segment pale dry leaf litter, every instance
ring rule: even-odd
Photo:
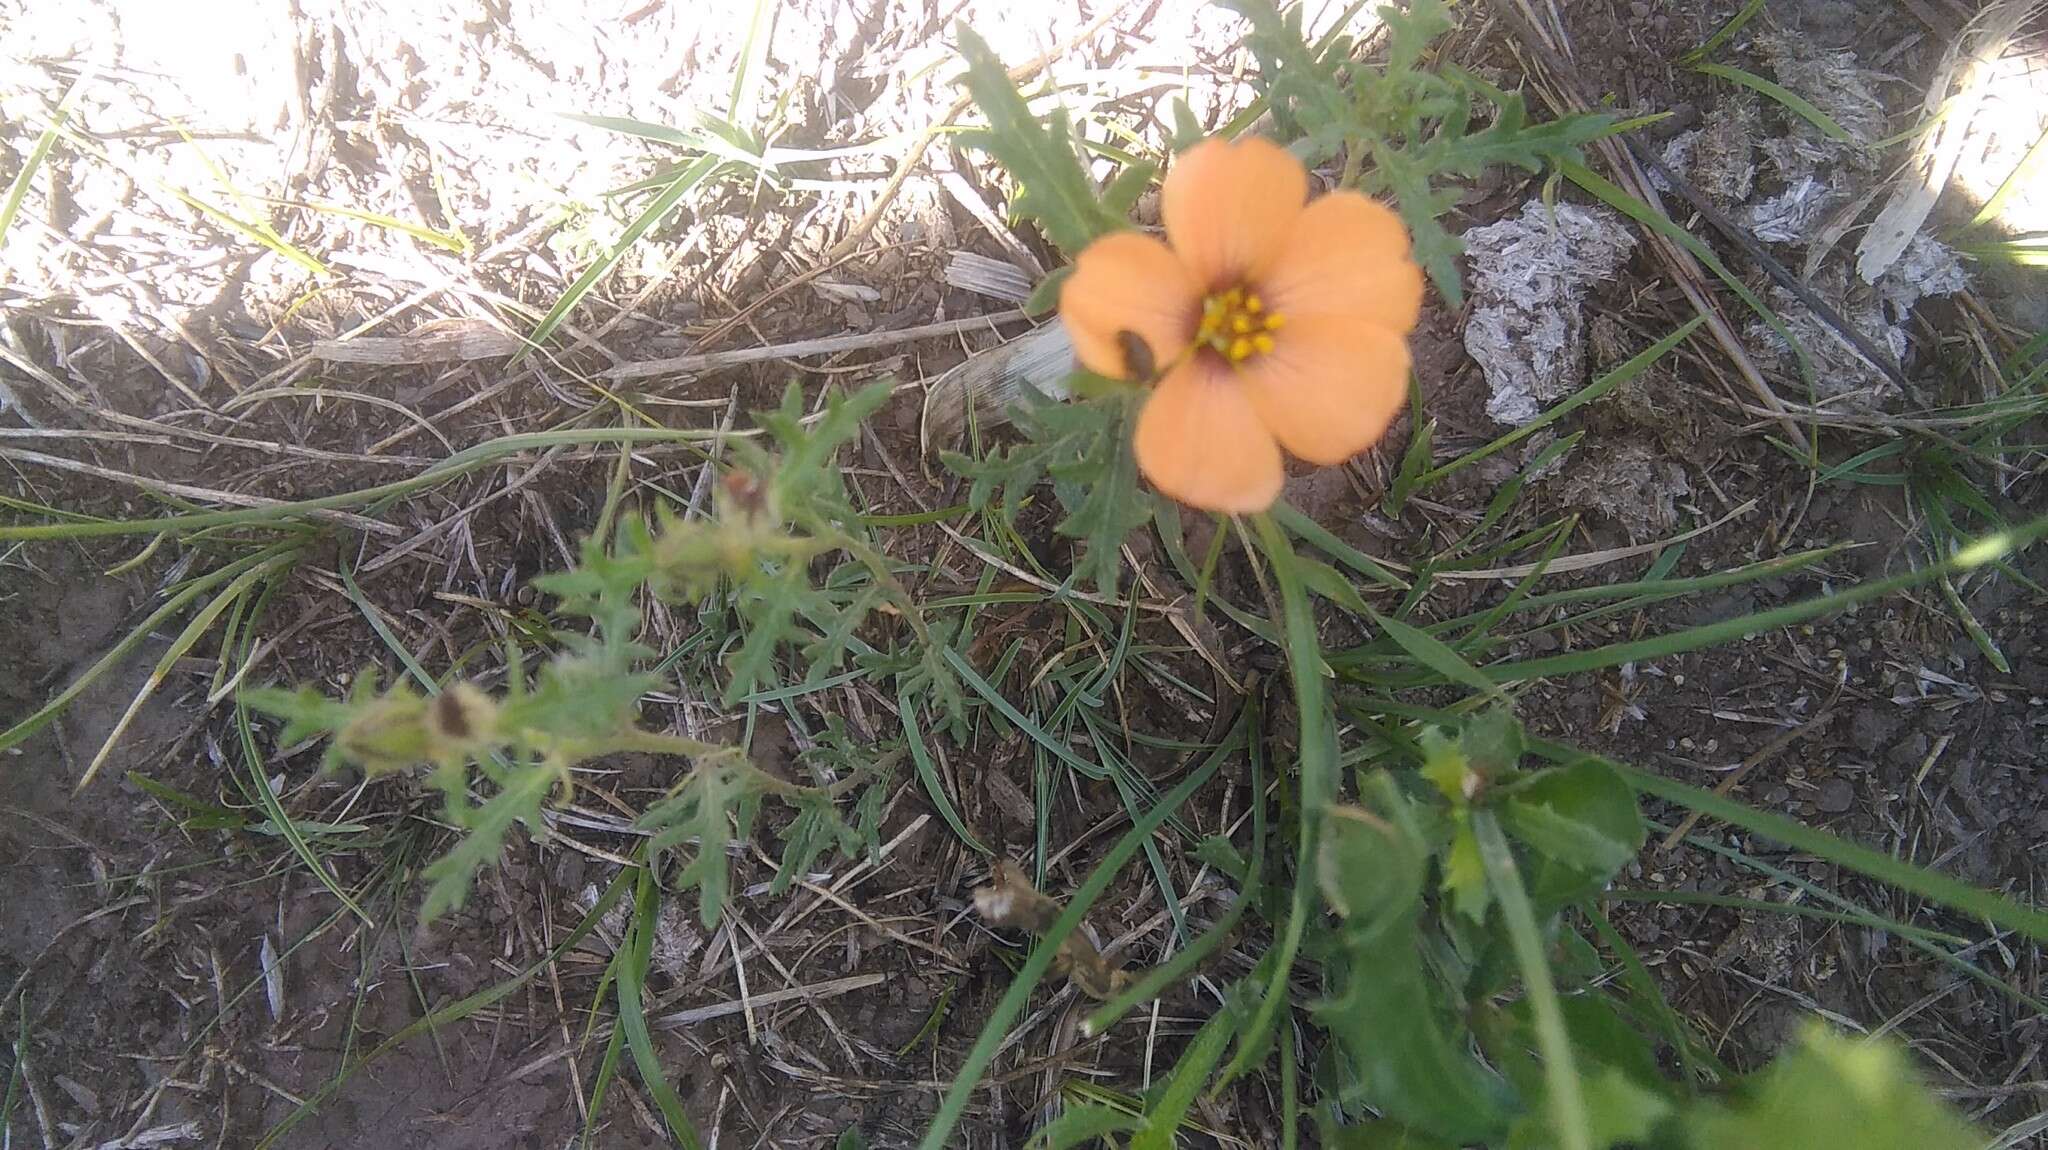
[[[1968,276],[1953,252],[1924,233],[1913,238],[1900,258],[1871,285],[1859,281],[1845,261],[1827,261],[1809,281],[1810,288],[1834,305],[1841,316],[1889,352],[1894,360],[1904,361],[1910,345],[1908,325],[1914,308],[1922,298],[1949,296],[1969,285]],[[1874,410],[1899,394],[1894,384],[1789,291],[1773,285],[1767,300],[1812,362],[1816,398]],[[1760,318],[1749,323],[1745,332],[1752,346],[1761,350],[1789,377],[1798,370],[1790,346]]]
[[[1490,390],[1486,411],[1499,422],[1517,426],[1533,421],[1545,407],[1577,390],[1585,378],[1584,297],[1593,285],[1615,275],[1637,242],[1626,222],[1610,211],[1564,203],[1553,206],[1531,199],[1517,216],[1464,233],[1473,306],[1463,339],[1468,353],[1482,368]]]
[[[702,947],[704,940],[691,911],[681,899],[662,899],[658,909],[649,960],[651,968],[678,979],[683,977],[687,963]],[[608,909],[599,924],[602,936],[615,943],[623,939],[631,926],[633,908],[630,900],[622,900]],[[576,902],[585,913],[598,903],[602,892],[594,882],[580,890]]]
[[[1922,105],[1926,117],[1940,120],[1920,136],[1908,165],[1901,169],[1880,212],[1868,227],[1857,249],[1857,272],[1865,283],[1875,283],[1900,259],[1909,243],[1919,234],[1972,143],[1981,154],[1985,135],[1976,126],[1995,73],[1977,63],[2001,59],[2035,10],[2035,0],[1992,0],[1949,48]],[[1943,102],[1952,84],[1959,85],[1954,97]]]
[[[1632,541],[1643,541],[1666,535],[1680,525],[1680,500],[1693,491],[1683,466],[1653,444],[1635,439],[1610,439],[1581,466],[1577,460],[1550,485],[1555,497],[1566,506],[1594,512],[1621,529]]]
[[[1761,124],[1755,97],[1744,91],[1724,99],[1703,127],[1679,133],[1667,142],[1661,159],[1664,165],[1722,206],[1739,204],[1750,196],[1757,175],[1756,146]],[[1654,173],[1651,180],[1660,192],[1672,192],[1671,185]]]
[[[1810,288],[1865,335],[1903,363],[1909,349],[1908,322],[1921,299],[1955,294],[1969,283],[1955,254],[1924,233],[1913,235],[1873,284],[1857,279],[1837,245],[1863,223],[1864,213],[1885,189],[1883,154],[1875,145],[1888,134],[1879,74],[1862,66],[1852,52],[1823,46],[1797,30],[1773,29],[1755,35],[1744,51],[1759,69],[1830,117],[1850,139],[1837,140],[1775,102],[1760,104],[1745,91],[1726,96],[1709,125],[1674,138],[1663,155],[1668,165],[1726,209],[1759,240],[1784,252]],[[1814,400],[1877,409],[1899,398],[1896,386],[1791,292],[1773,284],[1762,294],[1812,363]],[[1745,336],[1788,397],[1804,402],[1808,397],[1793,348],[1759,317],[1746,324]]]

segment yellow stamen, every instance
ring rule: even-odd
[[[1267,331],[1275,331],[1281,329],[1285,324],[1286,317],[1280,313],[1274,313],[1265,317],[1264,325]]]
[[[1240,286],[1204,297],[1196,338],[1196,344],[1207,346],[1233,364],[1242,363],[1256,355],[1270,354],[1276,346],[1271,333],[1283,326],[1283,316],[1267,312],[1265,303],[1260,296]]]

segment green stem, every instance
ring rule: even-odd
[[[1318,637],[1304,583],[1286,535],[1270,515],[1253,516],[1253,526],[1271,567],[1279,592],[1282,627],[1298,715],[1299,762],[1298,767],[1299,824],[1294,884],[1287,921],[1279,937],[1273,972],[1253,1018],[1241,1034],[1236,1053],[1216,1081],[1216,1092],[1247,1070],[1264,1048],[1264,1042],[1289,996],[1288,984],[1310,915],[1315,913],[1311,898],[1314,885],[1309,878],[1324,813],[1333,805],[1337,787],[1337,752]]]
[[[1541,930],[1508,843],[1495,816],[1488,810],[1476,809],[1471,820],[1488,881],[1499,904],[1522,975],[1542,1056],[1554,1134],[1563,1150],[1593,1150],[1593,1143],[1571,1043],[1545,952]]]

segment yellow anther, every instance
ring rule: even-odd
[[[1285,316],[1280,313],[1273,313],[1265,316],[1264,326],[1267,331],[1273,331],[1281,329],[1285,322]]]
[[[1203,299],[1196,340],[1197,344],[1206,346],[1233,364],[1241,363],[1256,355],[1271,353],[1276,343],[1270,333],[1281,326],[1281,317],[1267,312],[1265,302],[1259,295],[1241,286],[1207,295]]]

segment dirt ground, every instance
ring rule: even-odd
[[[903,385],[848,469],[866,507],[902,513],[961,501],[965,486],[919,455],[920,384],[1026,329],[1015,317],[919,340],[884,333],[1008,308],[945,281],[952,252],[1051,266],[1050,248],[1004,220],[982,160],[942,135],[895,188],[889,177],[914,138],[955,106],[949,23],[964,20],[1013,65],[1049,54],[1051,75],[1154,130],[1161,95],[1179,92],[1212,127],[1251,99],[1230,13],[1183,0],[1094,5],[783,0],[749,88],[733,92],[753,3],[431,4],[245,1],[195,23],[166,4],[0,4],[0,176],[11,180],[63,93],[93,146],[58,146],[0,252],[0,496],[84,515],[134,518],[165,506],[308,497],[399,479],[486,438],[575,424],[615,396],[665,426],[727,427],[798,379],[808,394],[891,376]],[[294,817],[374,825],[378,846],[328,856],[373,921],[344,912],[273,834],[196,829],[137,775],[208,801],[234,802],[239,733],[209,697],[221,670],[212,645],[191,650],[121,725],[179,625],[164,624],[0,767],[0,1030],[27,1035],[14,1146],[254,1146],[364,1052],[426,1013],[527,968],[577,921],[633,842],[629,819],[671,779],[655,760],[610,762],[544,843],[521,839],[450,919],[420,926],[410,879],[447,841],[418,786],[317,773],[317,753],[262,741],[263,767]],[[1994,666],[1935,589],[1701,653],[1541,684],[1520,705],[1533,728],[1704,786],[1743,766],[1735,796],[2032,902],[2045,881],[2048,611],[2024,583],[2001,576],[1962,589],[2007,670]],[[734,917],[714,933],[676,906],[655,953],[657,1042],[685,1104],[715,1145],[912,1145],[1010,973],[968,907],[981,869],[911,784],[889,799],[879,864],[838,863],[789,895],[768,896],[769,855],[735,857]],[[1536,482],[1516,523],[1581,514],[1566,552],[1613,555],[1546,587],[1640,578],[1662,542],[1697,526],[1673,573],[1700,575],[1837,541],[1860,545],[1798,573],[1577,628],[1532,629],[1508,654],[1540,654],[1732,617],[1926,563],[1925,512],[1900,486],[1814,485],[1718,350],[1703,338],[1571,423],[1597,437]],[[1812,919],[1653,901],[1613,909],[1675,1002],[1738,1065],[1759,1064],[1806,1013],[1903,1036],[1943,1090],[1989,1129],[2010,1129],[2043,1110],[2042,1015],[1876,932]],[[381,532],[341,522],[267,610],[261,679],[335,690],[391,653],[341,588],[345,569],[404,645],[431,668],[462,663],[534,602],[528,579],[566,564],[602,509],[615,457],[555,448],[390,505]],[[615,922],[507,999],[366,1063],[276,1145],[559,1148],[576,1142],[604,1043],[584,1041]],[[1830,216],[1883,182],[1897,157],[1826,152],[1777,105],[1673,63],[1740,5],[1583,0],[1561,7],[1582,89],[1627,112],[1674,111],[1646,137],[1659,149],[1692,130],[1692,178],[1752,167],[1722,205],[1763,232],[1782,198],[1812,184]],[[0,726],[31,713],[134,629],[168,583],[232,550],[131,540],[0,545]],[[1879,137],[1907,127],[1972,11],[1958,0],[1775,3],[1726,57],[1786,81],[1819,62],[1856,71]],[[686,125],[703,110],[776,130],[782,149],[865,148],[722,184],[647,234],[574,315],[557,352],[508,365],[506,352],[632,219],[609,192],[672,163],[671,148],[563,118],[570,113]],[[1081,1043],[1074,991],[1044,992],[963,1130],[962,1146],[1020,1145],[1062,1076],[1136,1094],[1215,1004],[1183,988],[1142,1027]],[[1368,458],[1291,482],[1288,498],[1368,553],[1412,563],[1463,532],[1552,436],[1471,469],[1387,516],[1379,501],[1407,442],[1405,425]],[[2048,327],[2039,282],[1988,267],[1891,322],[1913,383],[1952,404],[1982,399],[1982,357]],[[1672,271],[1641,242],[1578,305],[1583,378],[1633,355],[1691,314]],[[1415,343],[1440,462],[1501,435],[1461,312],[1434,298]],[[947,768],[968,823],[1021,850],[1031,842],[1032,754],[1021,738],[957,749]],[[1753,846],[1709,821],[1643,855],[1629,888],[1786,898],[1787,886],[1700,845]],[[1113,790],[1055,789],[1053,890],[1081,875],[1124,811]],[[1918,926],[1984,933],[1817,860],[1755,843],[1753,853],[1796,878]],[[1446,55],[1507,87],[1527,78],[1530,58],[1491,4],[1474,4]],[[1879,381],[1848,384],[1821,456],[1835,463],[1884,440],[1902,401]],[[1129,958],[1150,961],[1169,935],[1159,894],[1135,868],[1098,917]],[[661,358],[870,332],[873,345],[829,355],[640,374]],[[661,1119],[629,1072],[611,1082],[595,1145],[661,1146]],[[1543,180],[1510,171],[1478,180],[1446,223],[1459,234],[1518,216]],[[1199,1111],[1220,1145],[1277,1145],[1258,1086]],[[2020,995],[2044,995],[2037,948],[1991,935],[1969,958]],[[639,488],[703,497],[704,461],[654,447],[634,457]],[[2009,519],[2043,509],[2039,454],[2011,457],[1988,491]],[[688,683],[657,719],[717,738],[741,727]],[[1220,915],[1227,888],[1171,857],[1192,925]],[[1499,579],[1447,583],[1424,611],[1443,618],[1501,601]],[[765,707],[755,756],[787,765],[802,739]],[[1778,390],[1806,399],[1763,335],[1741,334]],[[1257,583],[1227,557],[1218,592],[1254,602]],[[1796,268],[1823,227],[1770,246]],[[459,252],[364,214],[467,238]],[[1030,541],[1059,563],[1065,544],[1027,516]],[[936,552],[944,536],[905,530],[898,553]],[[73,789],[117,725],[122,736],[89,786]],[[1231,825],[1228,807],[1189,814],[1202,832]],[[680,643],[691,621],[659,617],[656,640]],[[1936,210],[1937,225],[1976,210],[1960,193]],[[1270,665],[1276,657],[1231,634],[1222,645]],[[2032,553],[2015,574],[2048,581],[2048,557]],[[1732,248],[1723,254],[1753,289],[1768,285]],[[1186,733],[1162,702],[1145,729]],[[2038,18],[2017,47],[2048,60]],[[994,626],[1042,627],[1028,608]]]

